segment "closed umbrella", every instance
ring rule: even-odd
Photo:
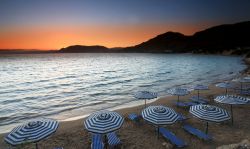
[[[200,104],[200,105],[191,106],[189,112],[195,116],[196,117],[202,120],[206,121],[206,134],[208,131],[208,122],[217,122],[217,123],[231,119],[230,118],[230,116],[227,111],[221,108],[215,106],[209,105],[204,105]]]
[[[36,148],[38,148],[37,142],[47,137],[53,133],[57,130],[59,124],[58,121],[57,121],[50,119],[40,119],[32,121],[31,121],[23,125],[21,125],[15,128],[5,137],[5,141],[12,145],[17,145],[25,143],[35,142],[36,144]]]
[[[84,125],[86,129],[90,132],[94,133],[103,134],[105,135],[105,145],[106,143],[106,134],[114,131],[120,129],[124,121],[124,119],[121,115],[116,112],[115,112],[104,110],[100,111],[98,111],[92,114],[84,121]]]
[[[152,124],[157,125],[158,135],[159,138],[159,126],[162,125],[167,125],[175,123],[178,120],[179,116],[174,110],[168,107],[162,106],[149,106],[142,111],[142,115],[143,119],[147,121]]]
[[[232,118],[231,120],[233,125],[233,105],[238,105],[247,104],[250,100],[249,98],[247,98],[235,95],[223,95],[221,96],[217,96],[214,100],[217,102],[225,104],[229,104],[230,106],[231,114]]]
[[[134,97],[137,99],[141,100],[145,100],[145,109],[146,107],[146,100],[148,99],[152,99],[157,98],[157,93],[148,91],[139,91],[133,95],[135,96]]]
[[[216,83],[216,87],[223,88],[226,90],[226,95],[228,91],[228,89],[232,88],[232,85],[230,83],[226,82],[222,82],[217,84]]]
[[[168,94],[169,92],[169,94],[178,96],[178,98],[177,102],[179,103],[179,96],[184,96],[189,94],[190,93],[187,89],[181,88],[173,88],[167,91]]]

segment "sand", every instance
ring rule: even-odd
[[[231,124],[231,121],[224,122],[219,124],[215,123],[209,123],[209,128],[208,132],[213,136],[213,141],[204,141],[184,131],[182,127],[182,123],[178,122],[172,125],[164,126],[181,138],[188,144],[187,149],[201,148],[204,149],[213,149],[220,146],[225,145],[238,143],[244,140],[250,140],[250,104],[246,105],[239,105],[233,107],[234,115],[234,125]],[[173,148],[173,146],[161,136],[158,140],[157,135],[153,126],[142,120],[140,125],[137,125],[130,121],[127,117],[129,113],[135,113],[139,114],[144,107],[144,101],[141,101],[143,105],[130,108],[126,108],[117,110],[116,111],[125,117],[125,121],[121,129],[116,132],[122,142],[121,148],[128,149],[164,149]],[[39,149],[52,149],[55,147],[64,147],[64,149],[87,149],[91,148],[91,135],[84,128],[83,123],[84,119],[74,120],[75,121],[60,122],[59,128],[54,134],[38,143]],[[178,112],[190,118],[186,122],[201,130],[205,131],[205,123],[202,121],[192,116],[187,108],[177,108],[173,103],[178,98],[173,96],[168,97],[163,97],[147,105],[164,105],[172,108]],[[200,92],[200,95],[209,99],[209,104],[215,105],[225,109],[230,110],[230,106],[216,103],[212,100],[217,96],[225,93],[225,89],[216,88],[213,83],[209,87],[210,90]],[[12,148],[31,149],[35,148],[34,143],[13,147],[4,142],[4,136],[7,134],[0,134],[0,149]],[[180,98],[180,101],[188,101],[189,97],[198,93],[194,91],[189,95]],[[249,75],[249,69],[244,73]],[[233,91],[229,91],[229,93],[234,93]]]

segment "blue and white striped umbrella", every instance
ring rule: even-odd
[[[172,95],[181,96],[189,95],[188,94],[190,93],[187,89],[183,88],[173,88],[169,90],[166,92]]]
[[[209,89],[208,86],[199,84],[193,87],[195,88],[192,89],[197,90],[208,90]]]
[[[246,76],[248,77],[244,77],[243,79],[248,80],[250,80],[250,76]]]
[[[217,87],[226,89],[226,93],[227,95],[227,90],[232,88],[233,87],[232,84],[231,84],[227,82],[222,82],[215,85]]]
[[[199,101],[200,98],[200,90],[208,90],[208,86],[207,85],[203,85],[200,84],[196,85],[192,88],[195,90],[197,90],[198,94],[197,97]]]
[[[119,129],[122,125],[124,121],[124,119],[121,115],[116,112],[106,111],[108,110],[101,110],[103,111],[98,111],[90,115],[84,122],[85,127],[89,132],[101,134],[106,134],[110,132],[112,132]]]
[[[239,81],[239,82],[244,83],[250,83],[250,77],[243,77],[245,78],[241,78]]]
[[[148,99],[152,99],[157,98],[157,93],[148,91],[139,91],[135,93],[134,96],[135,98],[141,100],[145,100],[145,109],[146,107],[146,100]]]
[[[232,107],[233,108],[232,106],[234,105],[238,105],[247,104],[250,100],[249,98],[247,98],[235,95],[223,95],[221,96],[217,96],[214,100],[217,102],[225,104],[229,104],[230,106],[232,119],[231,119],[232,121],[232,125],[233,123],[233,111]]]
[[[243,84],[246,83],[244,84],[249,83],[250,83],[250,77],[245,77],[240,79],[239,78],[240,86],[240,94],[243,95],[245,94],[246,95],[245,93],[247,93],[247,90],[244,89]],[[245,86],[247,89],[249,88]]]
[[[144,119],[149,122],[156,125],[163,125],[172,124],[176,122],[178,120],[179,116],[173,109],[163,106],[149,106],[142,111],[142,115],[143,119]]]
[[[142,111],[142,115],[143,119],[155,125],[157,125],[159,131],[159,125],[166,125],[175,123],[178,120],[179,116],[173,109],[163,106],[149,106]]]
[[[167,91],[168,95],[169,94],[178,96],[177,103],[179,103],[179,96],[184,96],[189,94],[190,93],[187,89],[181,88],[173,88]]]
[[[215,106],[209,105],[201,105],[201,104],[199,105],[191,106],[189,112],[199,119],[207,121],[206,134],[208,130],[208,122],[217,122],[217,123],[231,119],[229,113],[225,110],[221,108]]]
[[[5,137],[5,141],[12,145],[18,145],[23,143],[36,142],[37,142],[47,137],[56,131],[59,125],[58,121],[57,121],[50,119],[40,119],[38,120],[32,121],[27,123],[27,124],[22,125],[15,128]]]
[[[221,96],[217,96],[214,100],[217,102],[227,104],[234,105],[247,104],[250,100],[249,98],[247,98],[235,95],[223,95]]]

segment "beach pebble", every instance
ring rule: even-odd
[[[163,142],[162,145],[165,146],[166,149],[172,149],[173,147],[173,145],[166,142]]]
[[[234,144],[224,145],[216,148],[219,149],[250,149],[250,141],[246,139],[240,142],[241,143]]]

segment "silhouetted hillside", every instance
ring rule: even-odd
[[[108,52],[111,50],[106,47],[102,46],[87,46],[77,45],[73,45],[75,46],[70,46],[66,48],[62,48],[60,51],[60,52],[67,53],[86,53],[90,52],[97,53]]]
[[[115,48],[109,49],[103,46],[82,46],[78,45],[74,46],[70,46],[66,48],[61,49],[60,52],[95,52],[93,53],[100,52],[135,52],[158,53],[177,53],[182,52],[205,53],[221,53],[226,51],[231,50],[230,54],[243,54],[249,51],[250,43],[250,21],[246,22],[242,22],[236,24],[222,25],[214,27],[198,32],[191,36],[186,36],[180,33],[174,32],[167,32],[140,44],[134,46],[122,48]]]
[[[224,50],[235,49],[250,47],[250,21],[246,22],[244,22],[235,24],[227,25],[222,25],[214,27],[195,33],[191,38],[189,45],[190,48],[196,48],[204,52],[215,53],[219,51],[220,52]]]
[[[168,32],[157,36],[156,37],[149,40],[138,45],[131,47],[124,48],[125,51],[129,51],[134,52],[132,51],[141,52],[169,52],[167,53],[174,52],[180,52],[184,51],[187,46],[189,37],[184,35],[180,33],[174,32]]]

